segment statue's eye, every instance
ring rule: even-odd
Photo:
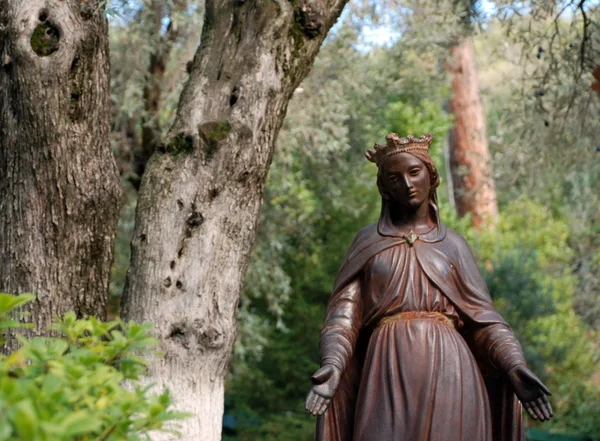
[[[409,172],[411,176],[416,176],[420,173],[420,169],[416,167],[414,168],[412,168]]]
[[[396,182],[397,182],[398,178],[396,175],[392,175],[389,177],[389,181],[393,183]]]

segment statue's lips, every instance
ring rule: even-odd
[[[414,198],[417,194],[419,192],[415,191],[411,191],[413,192],[409,192],[407,195],[408,198]]]

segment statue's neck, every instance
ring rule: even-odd
[[[398,229],[398,232],[407,233],[411,230],[418,234],[426,232],[435,227],[435,222],[431,219],[428,201],[415,208],[402,206],[401,205],[388,202],[390,220],[393,226]]]

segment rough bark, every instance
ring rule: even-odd
[[[497,219],[498,213],[496,194],[492,174],[486,131],[485,114],[480,96],[474,47],[470,38],[465,38],[451,49],[452,60],[450,64],[450,70],[453,75],[452,88],[453,96],[449,107],[456,119],[449,136],[450,164],[456,205],[459,216],[471,213],[473,226],[480,228],[484,226],[492,227]]]
[[[109,142],[109,69],[107,39],[107,23],[99,2],[72,0],[0,0],[0,290],[13,293],[35,292],[38,299],[28,307],[36,327],[34,334],[44,333],[50,321],[68,311],[75,311],[80,316],[105,316],[107,296],[120,193],[118,175]]]
[[[201,44],[191,67],[190,76],[182,94],[175,122],[168,136],[148,164],[140,191],[132,249],[132,259],[123,300],[123,312],[125,319],[153,322],[163,357],[153,360],[149,382],[170,388],[179,408],[193,413],[193,417],[185,421],[181,438],[159,435],[154,439],[182,439],[193,441],[215,441],[221,438],[224,376],[236,333],[236,317],[240,292],[254,240],[267,172],[272,158],[275,141],[293,91],[308,72],[327,32],[342,10],[345,0],[320,0],[293,2],[274,0],[250,2],[208,0]]]

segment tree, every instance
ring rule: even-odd
[[[487,140],[485,115],[480,96],[474,47],[470,38],[464,38],[451,48],[452,59],[448,65],[453,75],[452,84],[452,97],[449,107],[455,118],[455,123],[449,134],[450,164],[456,207],[459,215],[471,214],[473,225],[478,228],[487,221],[491,226],[498,218],[498,209],[493,179],[491,172],[491,164]]]
[[[78,316],[94,315],[102,318],[105,314],[120,191],[116,167],[109,143],[109,78],[107,40],[107,24],[101,0],[83,2],[72,0],[50,3],[40,0],[22,2],[0,0],[0,171],[0,290],[13,293],[36,292],[37,300],[24,308],[31,311],[36,334],[44,333],[55,316],[74,310]]]
[[[345,0],[254,2],[207,1],[201,43],[192,65],[189,78],[182,93],[175,122],[147,166],[140,190],[132,248],[132,259],[123,299],[124,318],[153,322],[163,357],[154,359],[149,378],[152,383],[169,386],[180,408],[194,413],[182,431],[182,439],[208,441],[220,439],[223,408],[223,382],[236,331],[236,317],[239,295],[254,239],[266,176],[272,158],[275,140],[282,123],[290,97],[309,70],[323,40],[344,6]]]
[[[111,6],[117,16],[111,23],[109,34],[111,54],[111,84],[113,104],[112,121],[112,138],[118,165],[123,178],[137,190],[147,162],[172,122],[183,83],[187,77],[186,64],[193,56],[199,40],[203,16],[203,10],[195,8],[200,1],[176,0],[147,0],[132,2],[125,0],[112,0]]]

